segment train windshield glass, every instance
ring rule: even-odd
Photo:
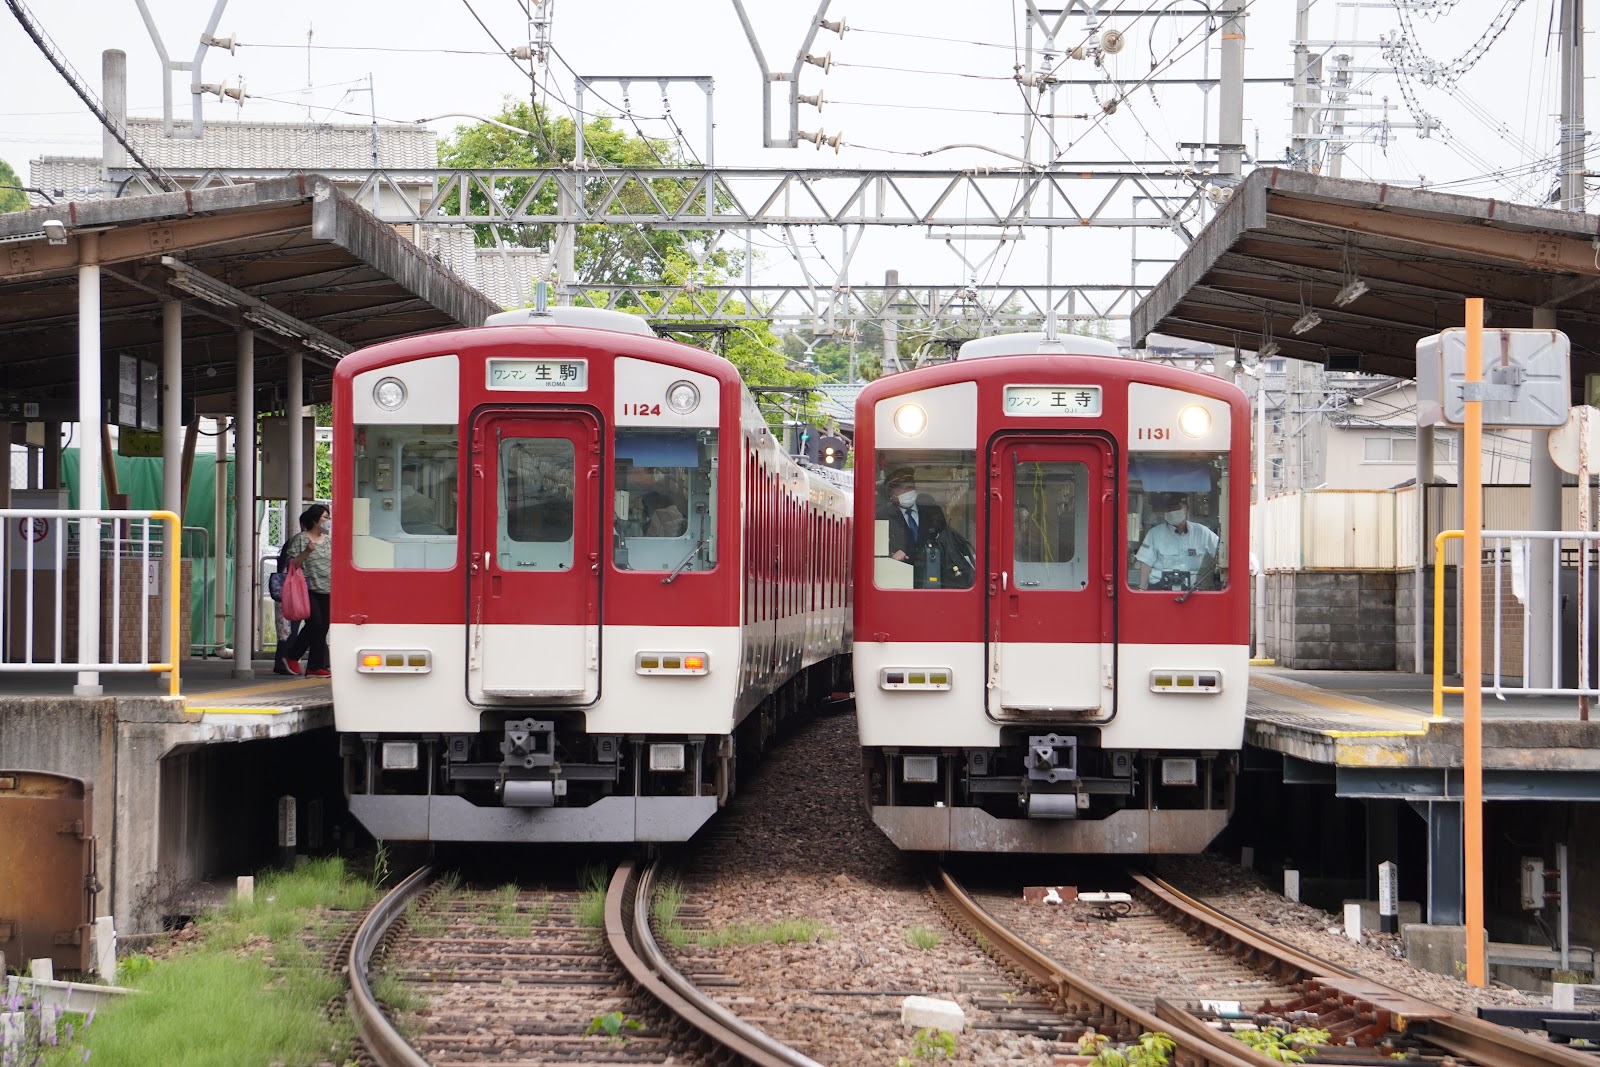
[[[1181,591],[1225,589],[1228,579],[1226,561],[1228,538],[1227,496],[1229,473],[1226,453],[1132,452],[1129,457],[1127,546],[1128,584],[1135,590]]]
[[[932,450],[883,449],[876,452],[876,539],[875,584],[878,588],[944,590],[970,588],[974,571],[978,496],[976,492],[976,452],[972,450]]]
[[[353,524],[353,562],[359,567],[374,569],[447,569],[455,564],[458,520],[458,429],[454,426],[379,425],[355,427],[355,495],[348,513]]]
[[[628,428],[615,431],[614,564],[618,569],[640,571],[710,571],[716,560],[717,432],[710,429],[677,429],[665,430]]]

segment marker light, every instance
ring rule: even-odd
[[[431,652],[424,649],[362,649],[357,652],[358,673],[422,674],[431,672]]]
[[[378,406],[388,411],[395,411],[403,406],[407,398],[407,391],[403,382],[396,378],[386,377],[376,384],[373,391],[373,397]]]
[[[696,410],[700,402],[700,392],[694,384],[688,381],[681,380],[668,387],[666,394],[666,399],[669,409],[680,415],[687,415]]]
[[[1208,410],[1201,405],[1193,404],[1183,408],[1179,413],[1178,420],[1179,429],[1186,435],[1192,438],[1199,438],[1210,431],[1212,422],[1211,416]]]
[[[927,415],[924,409],[915,403],[908,403],[900,406],[893,415],[893,423],[896,430],[902,435],[908,437],[914,437],[920,434],[927,426]]]
[[[646,675],[704,675],[708,673],[708,655],[704,653],[684,653],[647,651],[636,653],[635,668],[637,674]]]

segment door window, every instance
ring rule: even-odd
[[[498,497],[498,565],[503,571],[567,570],[573,566],[574,552],[573,500],[575,473],[575,453],[573,441],[560,438],[507,438],[500,442]]]
[[[1012,539],[1016,584],[1022,589],[1081,590],[1089,583],[1085,552],[1088,542],[1088,467],[1082,462],[1047,462],[1025,461],[1016,464],[1012,489],[1013,521]]]

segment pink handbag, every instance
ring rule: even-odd
[[[283,585],[281,604],[281,610],[284,618],[289,621],[303,621],[309,619],[311,612],[309,589],[305,575],[298,563],[290,562]]]

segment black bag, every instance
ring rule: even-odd
[[[976,575],[975,554],[969,542],[947,524],[932,539],[929,546],[929,576],[939,588],[958,589],[970,588],[974,583]]]
[[[286,576],[288,558],[288,545],[287,540],[278,553],[276,571],[268,577],[268,590],[270,598],[275,602],[281,603],[283,586]]]

